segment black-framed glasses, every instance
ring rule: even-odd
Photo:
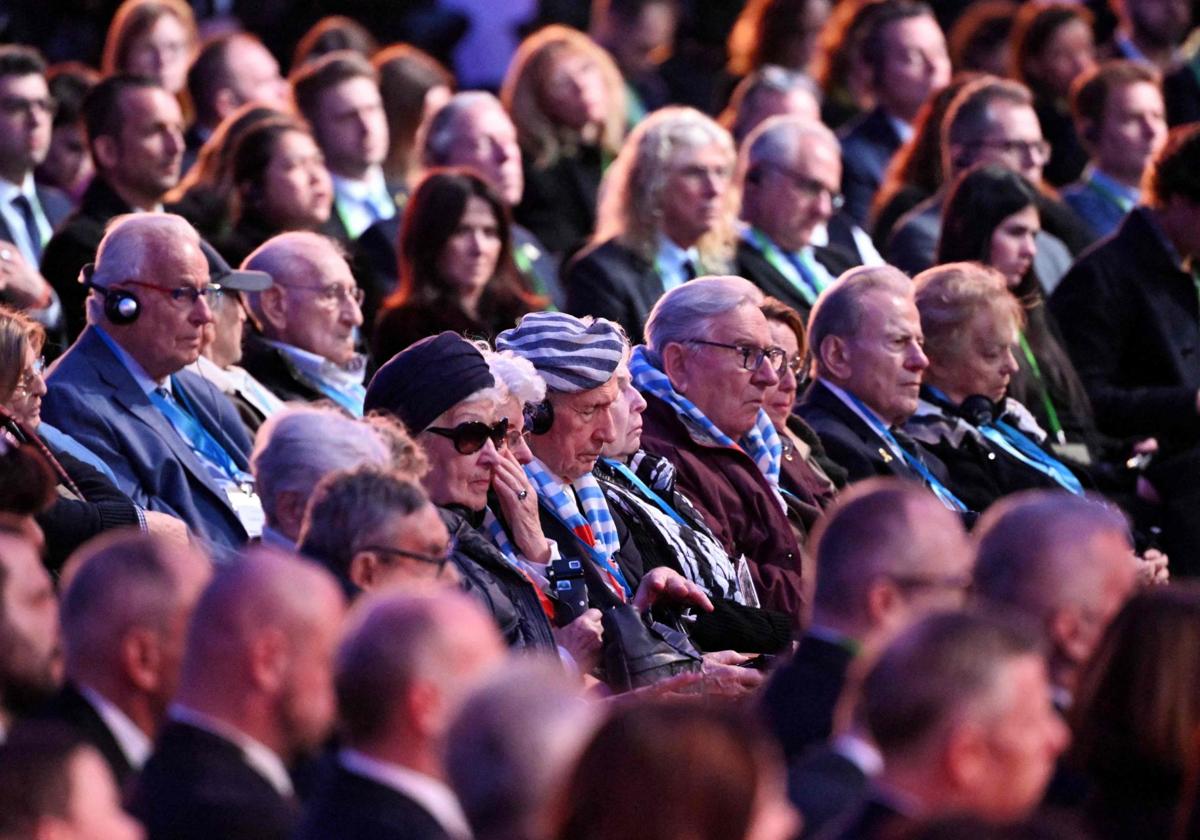
[[[114,286],[129,285],[153,290],[170,297],[174,303],[185,303],[192,307],[199,299],[204,298],[211,306],[224,292],[223,287],[215,283],[210,283],[203,287],[199,287],[187,285],[171,288],[135,280],[124,280]]]
[[[1047,140],[981,140],[972,145],[978,148],[991,148],[1003,154],[1015,156],[1019,155],[1022,159],[1026,157],[1044,162],[1050,158],[1051,146]]]
[[[437,567],[437,575],[441,575],[454,549],[454,545],[450,544],[444,554],[435,555],[376,545],[366,545],[358,547],[356,552],[370,551],[384,558],[400,557],[414,560]]]
[[[824,196],[828,197],[832,211],[837,212],[843,208],[845,202],[844,196],[817,180],[803,175],[783,165],[767,161],[760,164],[785,176],[801,194],[810,199],[816,199]]]
[[[14,394],[27,395],[31,392],[35,379],[43,375],[46,367],[46,362],[44,357],[37,357],[23,373],[14,389]]]
[[[787,364],[787,354],[782,348],[775,346],[765,348],[746,344],[731,344],[698,339],[688,339],[687,343],[718,347],[733,350],[740,354],[742,368],[748,371],[756,371],[762,364],[764,360],[769,360],[771,368],[778,374],[782,374]]]
[[[505,447],[509,423],[506,417],[490,425],[479,421],[468,421],[451,428],[427,427],[425,431],[450,439],[458,453],[464,455],[474,454],[481,450],[489,439],[498,450]]]
[[[58,107],[57,101],[53,97],[35,98],[27,98],[16,96],[0,97],[0,112],[9,117],[20,116],[27,116],[35,112],[42,116],[52,117],[56,114]]]

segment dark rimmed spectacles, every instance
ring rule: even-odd
[[[483,448],[489,439],[498,450],[505,447],[509,424],[506,417],[491,425],[478,421],[468,421],[451,428],[427,427],[425,431],[450,439],[458,453],[464,455],[475,454]]]
[[[731,344],[698,339],[688,339],[687,343],[718,347],[733,350],[741,355],[741,367],[748,371],[756,371],[762,364],[764,360],[769,360],[771,367],[776,374],[782,374],[787,365],[788,360],[786,352],[781,348],[776,346],[764,348],[752,345],[740,344]]]
[[[437,574],[441,575],[455,548],[452,543],[443,554],[435,555],[376,545],[367,545],[358,547],[355,553],[369,551],[388,559],[399,557],[410,559],[437,567]]]
[[[810,200],[817,199],[824,196],[828,197],[832,211],[836,213],[843,208],[845,201],[843,195],[831,189],[821,182],[803,175],[783,165],[771,162],[765,162],[760,164],[779,173],[789,180],[796,190]]]

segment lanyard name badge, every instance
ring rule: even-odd
[[[809,305],[814,304],[818,295],[823,288],[815,272],[806,265],[803,255],[797,255],[794,259],[787,256],[772,242],[756,228],[750,228],[747,233],[751,243],[761,252],[763,256],[801,295]]]

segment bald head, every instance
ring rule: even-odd
[[[972,554],[961,521],[920,484],[890,478],[879,478],[858,483],[843,494],[817,527],[813,537],[818,568],[814,618],[821,623],[830,624],[862,641],[883,640],[930,611],[961,606],[971,579]]]
[[[980,597],[991,603],[1017,609],[1030,616],[1043,629],[1050,644],[1056,680],[1062,684],[1073,683],[1073,674],[1065,673],[1089,657],[1103,631],[1135,589],[1137,571],[1126,520],[1119,511],[1099,501],[1062,492],[1034,491],[1009,497],[990,508],[976,531],[978,546],[975,586]]]
[[[91,686],[111,699],[132,689],[145,695],[156,716],[160,717],[175,689],[188,617],[211,574],[209,559],[193,548],[154,535],[122,530],[88,543],[68,561],[61,607],[61,620],[67,674],[70,679]],[[130,641],[153,648],[161,655],[154,658],[154,674],[134,675],[138,663],[128,662]]]
[[[263,548],[250,551],[233,565],[220,571],[201,595],[190,624],[179,692],[180,702],[231,723],[286,756],[320,743],[332,722],[334,707],[330,666],[344,615],[343,595],[333,577],[315,564]]]

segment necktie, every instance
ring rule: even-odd
[[[41,233],[30,201],[24,194],[18,194],[11,202],[21,215],[33,253],[35,265],[40,265],[42,254],[42,246]]]
[[[681,269],[685,282],[695,279],[697,276],[697,272],[693,262],[690,258],[683,261]]]

